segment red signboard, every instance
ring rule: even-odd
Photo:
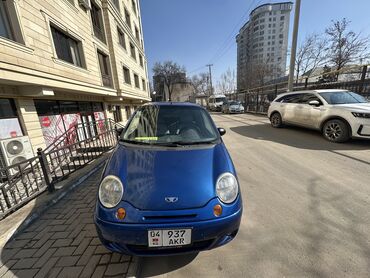
[[[50,121],[49,117],[43,117],[41,123],[43,127],[49,127],[51,125],[51,121]]]

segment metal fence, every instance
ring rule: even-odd
[[[266,114],[270,104],[276,97],[279,94],[287,92],[288,82],[282,82],[277,84],[272,84],[261,87],[245,90],[239,90],[239,92],[233,94],[229,94],[228,97],[231,100],[238,100],[245,106],[245,112],[259,113]],[[346,89],[360,94],[370,100],[370,79],[366,79],[368,67],[364,66],[362,73],[358,80],[329,82],[308,82],[308,78],[303,82],[294,84],[294,91],[305,90],[328,89]]]
[[[31,159],[0,169],[1,176],[0,185],[0,219],[4,218],[10,213],[15,210],[46,190],[52,193],[55,189],[55,183],[62,180],[116,146],[117,142],[117,129],[123,127],[110,119],[89,123],[77,124],[68,130],[44,150],[38,149],[37,156]]]

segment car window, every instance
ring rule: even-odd
[[[310,93],[306,93],[308,94],[304,94],[301,99],[300,103],[307,104],[309,104],[309,102],[314,100],[318,101],[321,105],[323,104],[321,100],[315,95]]]
[[[333,105],[344,104],[363,103],[367,103],[367,100],[363,97],[357,94],[352,92],[342,91],[336,91],[338,92],[332,91],[334,92],[325,92],[319,93],[328,103]]]
[[[219,138],[219,134],[214,124],[207,111],[200,107],[192,106],[163,106],[149,105],[142,107],[137,111],[128,125],[125,131],[121,136],[121,140],[132,143],[141,143],[153,145],[157,144],[183,142],[188,144],[214,141]]]
[[[291,95],[287,95],[282,98],[280,102],[287,103],[300,103],[301,99],[303,96],[303,94],[293,94]]]

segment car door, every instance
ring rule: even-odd
[[[282,118],[283,116],[283,121],[286,122],[295,124],[299,124],[302,122],[300,121],[301,115],[302,106],[301,99],[303,94],[302,93],[299,93],[295,94],[287,95],[283,100],[281,104],[281,110],[283,113]]]
[[[300,122],[304,125],[311,128],[317,128],[319,127],[324,109],[322,101],[314,94],[312,93],[307,93],[301,98],[302,109],[300,113],[300,118],[301,116]],[[310,101],[318,101],[319,105],[318,106],[310,105]]]

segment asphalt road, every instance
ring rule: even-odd
[[[213,117],[219,127],[225,127],[228,133],[223,137],[237,169],[242,191],[245,209],[239,234],[234,241],[223,247],[196,255],[150,258],[143,259],[140,277],[223,277],[370,277],[370,141],[354,141],[344,144],[335,144],[325,141],[318,132],[290,127],[282,129],[274,129],[269,126],[266,118],[252,115],[230,115],[214,114]]]

